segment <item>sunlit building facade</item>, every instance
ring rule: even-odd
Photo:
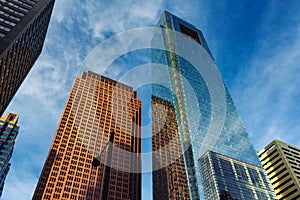
[[[153,171],[152,175],[153,179],[153,191],[156,191],[153,194],[153,200],[176,199],[190,199],[188,186],[181,146],[180,139],[174,106],[169,102],[154,96],[152,96],[152,130],[153,134],[152,138],[153,166]]]
[[[152,77],[156,82],[160,81],[166,84],[152,86],[153,95],[170,102],[174,107],[181,141],[182,149],[189,188],[190,198],[195,200],[205,198],[204,193],[205,188],[201,178],[201,170],[198,162],[205,152],[209,151],[213,151],[217,153],[257,167],[261,167],[258,157],[252,143],[231,97],[225,85],[203,35],[202,32],[193,25],[165,11],[157,24],[157,31],[152,41],[152,63],[166,66],[164,71],[161,67],[152,71]],[[153,194],[157,193],[154,189]]]
[[[129,199],[141,200],[141,101],[137,99],[137,94],[133,88],[121,83],[89,71],[90,72],[83,72],[82,76],[75,79],[56,132],[34,194],[33,199],[76,199],[80,200],[91,199],[114,199],[118,200]],[[114,135],[112,149],[106,148],[113,131]],[[96,167],[91,166],[94,157],[98,158],[100,162],[100,166]]]
[[[271,185],[275,192],[277,199],[286,199],[295,200],[300,199],[300,148],[287,144],[278,140],[274,140],[259,152],[258,155],[262,164],[270,181]]]
[[[205,195],[205,199],[248,199],[271,200],[275,200],[273,192],[270,188],[269,184],[262,168],[239,161],[222,155],[211,151],[208,151],[198,160],[201,172],[201,177],[203,181],[204,191]],[[221,195],[225,193],[229,196],[226,198]]]
[[[19,117],[16,115],[11,113],[7,113],[5,116],[0,118],[0,197],[1,197],[3,190],[5,182],[6,177],[10,169],[11,164],[10,161],[13,151],[16,137],[17,137],[19,130],[19,126],[17,125]]]
[[[40,54],[42,49],[55,0],[2,0],[0,3],[0,115],[2,115],[25,78]]]

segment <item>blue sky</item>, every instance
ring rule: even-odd
[[[203,31],[206,40],[255,146],[258,151],[273,139],[279,139],[283,141],[300,147],[300,137],[298,136],[300,128],[300,78],[300,12],[300,2],[291,0],[283,1],[261,1],[257,0],[245,1],[223,1],[213,0],[209,1],[201,0],[182,1],[178,0],[170,1],[159,0],[147,1],[111,1],[85,0],[57,0],[54,9],[47,36],[42,54],[34,66],[7,110],[20,115],[19,124],[21,128],[16,143],[13,156],[11,169],[7,177],[2,198],[7,200],[16,199],[31,199],[51,143],[69,91],[75,76],[79,74],[83,61],[90,51],[102,41],[114,34],[134,28],[154,26],[165,9],[193,24]],[[144,189],[144,194],[150,193]]]

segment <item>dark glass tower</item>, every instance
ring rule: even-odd
[[[223,200],[228,199],[248,199],[271,200],[275,199],[273,192],[270,188],[263,169],[259,167],[242,162],[222,155],[211,151],[207,151],[199,160],[199,164],[201,172],[201,177],[203,181],[203,186],[206,199],[219,199]]]
[[[214,60],[202,33],[199,29],[187,22],[175,16],[168,12],[164,12],[157,25],[157,32],[152,41],[152,63],[160,64],[165,66],[167,77],[162,77],[162,70],[153,70],[152,75],[153,79],[157,79],[166,80],[168,87],[159,85],[153,86],[153,95],[165,100],[171,102],[175,109],[178,128],[180,135],[185,166],[191,199],[197,199],[204,198],[203,186],[201,176],[201,172],[198,160],[202,157],[204,153],[210,150],[220,154],[254,166],[261,167],[260,163],[253,145],[239,115],[232,99],[224,83]],[[159,48],[162,44],[164,48]],[[157,193],[154,189],[153,193]]]
[[[19,129],[19,127],[17,124],[19,116],[15,115],[16,114],[7,113],[5,117],[0,118],[0,197],[1,197],[4,186],[5,180],[11,165],[9,162],[11,157],[12,157],[13,149],[16,137],[17,137]]]
[[[4,1],[0,1],[0,115],[2,115],[25,78],[40,54],[41,53],[49,22],[55,0],[6,0]]]

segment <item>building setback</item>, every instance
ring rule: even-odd
[[[89,71],[90,72],[83,72],[82,76],[75,79],[61,118],[35,191],[33,196],[33,200],[42,199],[120,199],[141,199],[141,101],[137,99],[137,94],[133,88]],[[102,155],[101,160],[100,167],[92,167],[93,158]],[[107,143],[114,132],[112,150],[108,150]],[[113,159],[108,159],[110,154]]]
[[[239,161],[216,153],[211,151],[207,151],[199,160],[199,164],[204,187],[205,199],[246,199],[275,200],[274,195],[265,176],[264,171],[262,168]]]
[[[35,62],[40,54],[41,53],[49,22],[55,0],[44,1],[46,0],[7,0],[5,1],[0,1],[0,115],[2,115]]]
[[[273,188],[278,199],[285,199],[296,200],[300,198],[300,148],[298,148],[280,141],[278,140],[274,140],[259,152],[258,155],[262,164],[263,168],[264,168]]]
[[[18,119],[19,117],[16,115],[11,113],[7,113],[5,116],[0,118],[0,197],[1,197],[4,186],[5,180],[11,165],[11,163],[9,163],[10,159],[12,156],[14,146],[16,137],[17,137],[19,129],[19,126],[17,125]]]
[[[221,155],[235,159],[241,162],[261,168],[261,165],[255,149],[228,90],[225,85],[214,59],[209,49],[201,30],[180,18],[166,11],[164,11],[157,25],[157,30],[152,40],[152,47],[151,51],[152,59],[152,63],[163,65],[165,68],[158,68],[152,71],[152,79],[162,81],[165,85],[154,85],[152,88],[153,95],[159,98],[170,102],[174,108],[182,147],[182,152],[188,184],[190,199],[196,200],[205,198],[205,184],[200,167],[199,159],[208,151],[213,151]],[[153,197],[158,192],[160,185],[154,186],[160,182],[153,182]],[[185,181],[185,177],[178,177],[182,182]],[[168,182],[168,187],[171,187],[172,182]]]
[[[180,140],[180,136],[178,130],[175,111],[173,105],[169,102],[154,96],[152,96],[152,135],[153,171],[153,189],[155,192],[153,198],[154,200],[175,199],[190,199],[188,186],[187,179]]]

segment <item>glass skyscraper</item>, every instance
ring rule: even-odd
[[[165,66],[167,72],[163,73],[158,70],[152,70],[152,79],[165,79],[166,85],[154,85],[152,91],[154,95],[172,103],[175,109],[181,140],[183,154],[191,199],[202,199],[204,195],[200,169],[198,160],[209,150],[217,153],[257,167],[261,167],[260,163],[253,145],[239,115],[232,99],[222,79],[217,66],[201,31],[191,24],[165,11],[161,17],[157,25],[157,32],[152,41],[152,63]],[[164,46],[165,50],[154,48],[162,43]],[[163,74],[167,74],[167,78]]]
[[[15,140],[18,134],[19,128],[17,124],[18,120],[19,117],[16,115],[11,113],[7,113],[4,117],[0,118],[0,197],[1,197],[4,186],[5,180],[10,168],[10,162],[9,162],[12,156],[14,144],[15,144]]]
[[[264,171],[261,167],[254,166],[222,155],[211,151],[207,151],[198,161],[201,172],[201,177],[203,181],[203,186],[206,199],[248,199],[271,200],[275,199],[273,193],[270,188],[269,183],[266,178]],[[228,194],[228,197],[224,197],[223,193],[224,194]]]

